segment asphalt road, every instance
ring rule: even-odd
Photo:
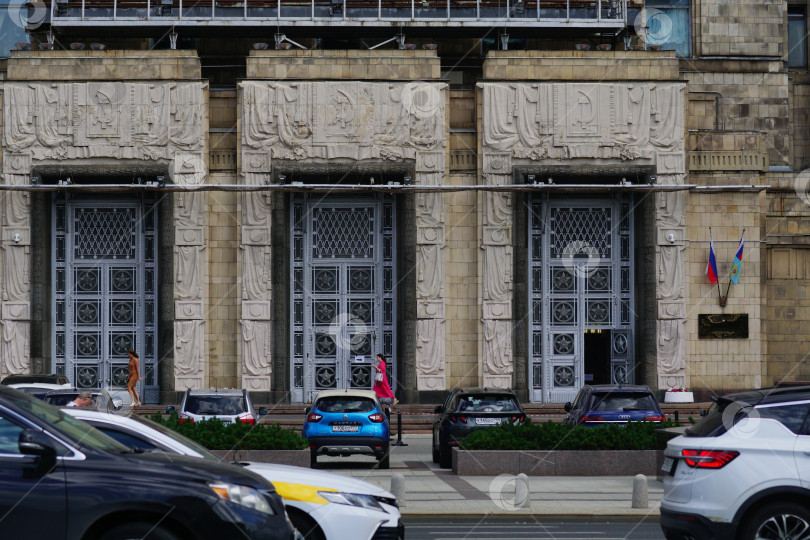
[[[659,526],[657,518],[640,520],[615,518],[605,519],[580,519],[544,517],[498,518],[491,517],[469,518],[415,518],[406,516],[402,518],[405,525],[405,540],[468,540],[507,539],[604,540],[661,540],[665,538]]]

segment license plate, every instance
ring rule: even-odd
[[[332,431],[335,432],[358,432],[359,430],[359,426],[347,425],[334,425],[336,426],[332,426]]]
[[[662,466],[662,471],[666,473],[670,473],[672,469],[674,462],[673,458],[669,457],[665,457]]]
[[[500,423],[500,420],[496,418],[477,418],[475,422],[479,425],[496,425]]]

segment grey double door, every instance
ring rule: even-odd
[[[65,373],[74,385],[81,388],[105,387],[112,389],[124,389],[128,374],[128,350],[134,349],[140,356],[142,382],[139,388],[143,400],[156,402],[158,395],[155,365],[156,305],[156,252],[155,217],[151,202],[140,200],[84,199],[61,196],[54,200],[53,254],[55,263],[53,282],[55,315],[53,350],[57,371]]]
[[[319,391],[326,389],[357,388],[370,389],[374,384],[373,367],[378,351],[393,357],[395,336],[394,319],[394,200],[383,198],[344,198],[312,199],[301,196],[293,198],[292,227],[292,319],[293,337],[291,345],[293,399],[310,402]],[[391,358],[389,376],[394,379],[396,358]]]

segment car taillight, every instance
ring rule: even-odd
[[[310,413],[306,419],[310,422],[318,422],[322,419],[322,415],[321,415],[314,413]]]
[[[251,418],[242,418],[241,421],[242,424],[251,425],[255,425],[255,419]]]
[[[730,462],[738,456],[740,452],[732,451],[702,450],[688,449],[683,449],[682,453],[685,462],[689,467],[696,468],[706,468],[717,469],[721,468]]]
[[[584,416],[581,418],[581,422],[604,422],[606,418],[594,416]]]
[[[179,419],[180,424],[185,423],[194,423],[194,419],[190,417],[185,416],[181,416]]]
[[[517,416],[511,416],[511,422],[515,423],[516,422],[523,422],[525,419],[525,415],[521,415]]]
[[[376,413],[369,416],[369,420],[370,420],[375,423],[379,423],[384,421],[384,415],[379,413]]]
[[[467,420],[465,416],[457,415],[450,415],[449,419],[453,422],[458,422],[465,423],[466,425]]]
[[[649,422],[665,422],[666,420],[667,419],[663,416],[650,416],[644,418],[644,421]]]

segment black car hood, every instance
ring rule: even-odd
[[[134,452],[123,456],[132,463],[133,468],[144,475],[166,476],[168,465],[173,475],[182,476],[204,481],[212,481],[219,480],[253,487],[269,492],[275,492],[275,488],[271,483],[260,476],[239,466],[186,456],[155,451],[139,453]]]

